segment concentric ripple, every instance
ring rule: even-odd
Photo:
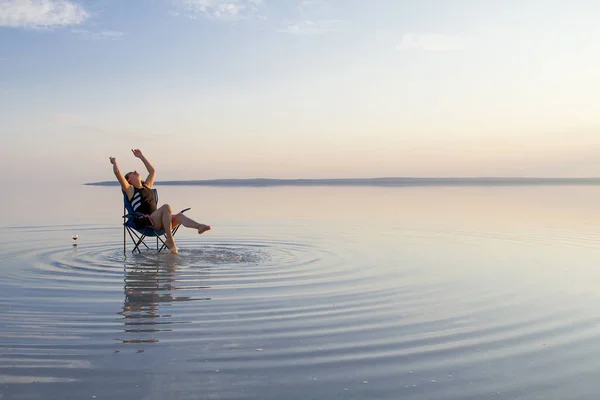
[[[599,303],[585,282],[596,275],[592,253],[598,250],[593,232],[491,232],[396,229],[366,232],[364,238],[340,232],[310,232],[286,238],[238,230],[238,240],[207,236],[178,238],[180,254],[157,253],[152,247],[137,255],[123,249],[118,230],[101,226],[52,228],[36,227],[1,231],[2,254],[1,312],[0,393],[12,396],[56,391],[74,397],[194,398],[200,392],[215,398],[391,398],[458,399],[569,393],[574,380],[593,374],[598,365],[600,321],[590,310]],[[563,272],[570,269],[571,284],[565,283]],[[76,243],[70,237],[74,230],[80,234]],[[580,270],[573,270],[573,261],[577,259]]]

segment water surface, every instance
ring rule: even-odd
[[[7,200],[12,211],[3,215],[0,242],[0,392],[3,399],[93,398],[188,399],[208,398],[229,399],[484,399],[595,399],[600,388],[596,375],[600,365],[599,215],[600,188],[592,186],[447,187],[301,187],[235,188],[158,186],[162,200],[177,209],[193,207],[187,214],[214,227],[203,236],[182,228],[177,235],[180,255],[123,252],[120,189],[112,187],[71,186],[57,189],[46,213],[31,213],[35,199],[15,192]],[[78,234],[77,246],[73,246],[72,234]]]

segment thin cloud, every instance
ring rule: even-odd
[[[223,21],[237,21],[247,19],[257,18],[260,14],[260,9],[264,4],[264,0],[174,0],[175,11],[171,14],[176,15],[184,15],[191,18],[204,17],[212,20]]]
[[[286,26],[278,31],[278,32],[295,35],[318,35],[333,32],[339,29],[339,27],[342,21],[338,20],[302,20],[304,21],[289,22],[285,24]]]
[[[120,40],[124,37],[125,33],[116,31],[101,31],[97,32],[86,30],[71,30],[72,33],[79,35],[82,39],[93,40]]]
[[[82,6],[67,0],[0,0],[0,27],[31,28],[49,28],[54,27],[78,25],[84,22],[90,15]]]
[[[409,50],[436,51],[458,51],[465,50],[470,44],[469,40],[461,36],[434,34],[417,34],[412,33],[403,35],[400,43],[395,48],[402,51]]]
[[[333,11],[328,0],[300,0],[296,8],[297,16],[283,21],[283,26],[278,32],[294,35],[319,35],[333,32],[338,30],[342,21],[331,17]]]

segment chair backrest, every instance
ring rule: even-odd
[[[150,227],[140,229],[136,228],[135,224],[133,220],[135,218],[135,214],[141,214],[134,211],[132,206],[125,192],[123,192],[124,204],[125,209],[127,214],[125,215],[124,230],[126,226],[139,232],[146,236],[152,237],[155,236],[163,235],[164,231]],[[158,205],[158,191],[155,189],[151,189],[154,194],[155,201]]]
[[[125,210],[126,208],[127,213],[132,214],[135,212],[128,198],[126,193],[123,191],[124,204]],[[156,204],[158,204],[158,193],[157,189],[153,188],[154,189],[150,189],[153,191]]]

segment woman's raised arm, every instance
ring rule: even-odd
[[[123,191],[127,191],[127,190],[130,186],[130,185],[125,178],[121,172],[120,172],[117,161],[115,157],[109,157],[110,162],[113,166],[113,171],[117,179],[120,184]]]
[[[144,164],[148,172],[148,176],[145,181],[146,186],[150,187],[151,189],[154,182],[156,174],[156,172],[154,168],[142,153],[140,149],[132,149],[132,151],[135,157],[139,158]]]

